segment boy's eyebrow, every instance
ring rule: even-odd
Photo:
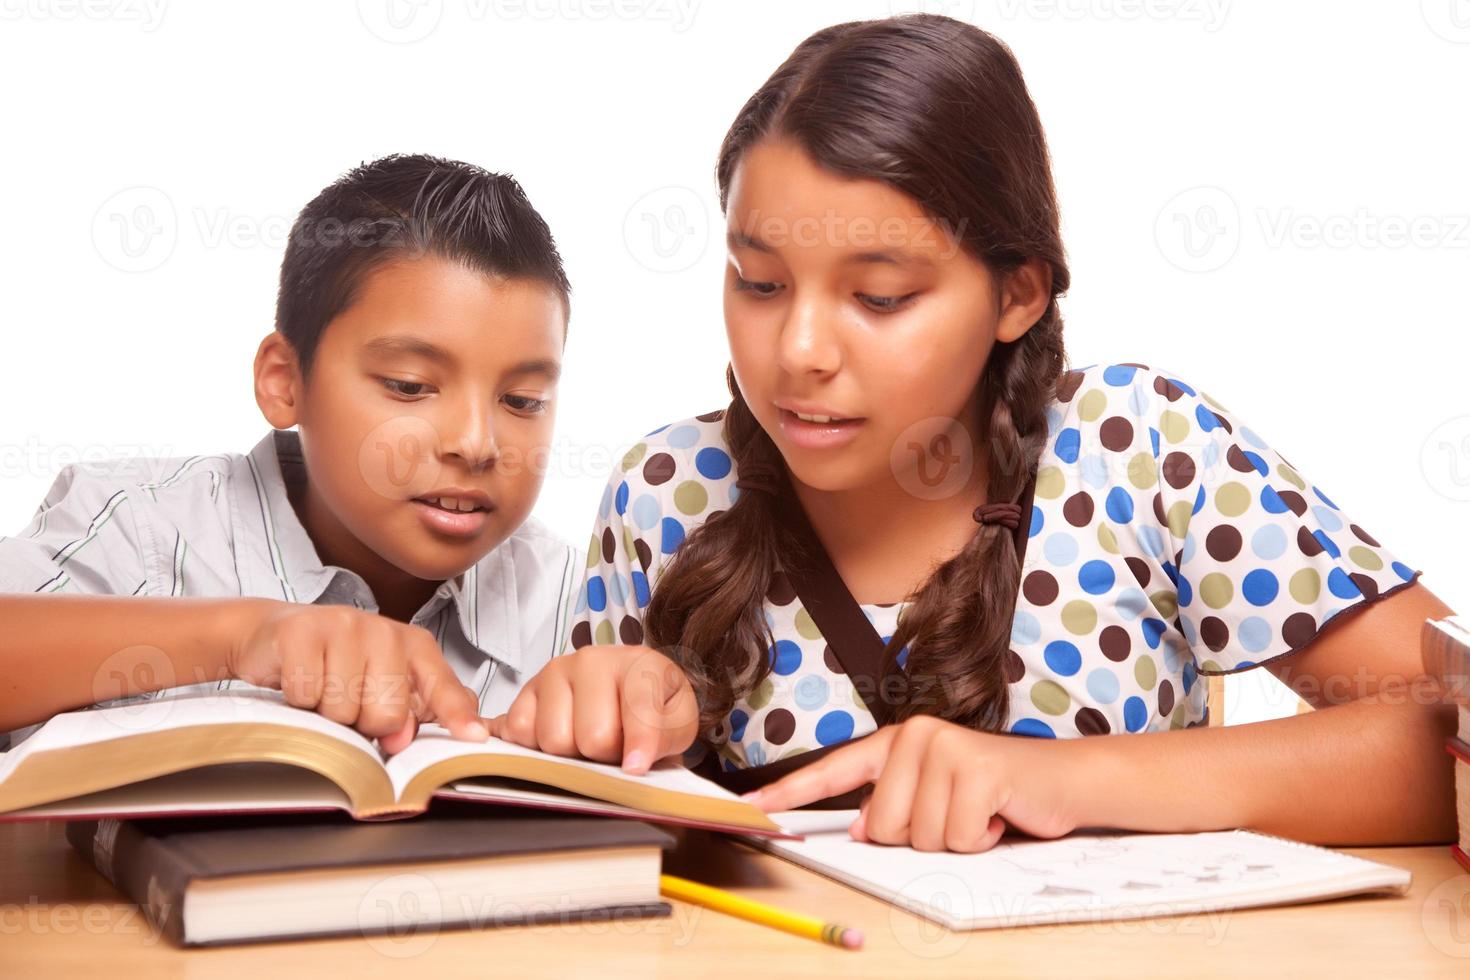
[[[845,257],[843,261],[851,263],[886,264],[901,266],[931,266],[935,263],[930,257],[913,251],[895,248],[867,251]],[[726,240],[728,249],[749,248],[769,255],[774,251],[770,245],[741,230],[732,229],[727,232]]]
[[[525,361],[514,366],[507,372],[507,376],[517,376],[531,374],[541,374],[552,382],[558,381],[561,373],[561,366],[559,362],[550,358],[544,358]]]
[[[436,362],[446,364],[453,363],[455,358],[449,351],[424,339],[408,335],[386,335],[367,342],[363,345],[363,350],[369,353],[380,354],[404,354],[420,356]]]

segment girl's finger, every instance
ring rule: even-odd
[[[870,839],[877,843],[896,844],[908,842],[911,813],[919,777],[930,748],[931,730],[929,726],[906,723],[898,731],[884,767],[875,784],[865,826]]]
[[[878,732],[855,741],[741,798],[768,812],[792,809],[850,791],[874,781],[885,768],[893,734],[893,727],[886,727]]]
[[[921,851],[939,851],[945,849],[946,823],[954,814],[951,805],[955,784],[954,769],[948,762],[928,752],[919,763],[922,767],[910,805],[909,825],[906,843]]]

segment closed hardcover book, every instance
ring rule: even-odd
[[[154,927],[181,945],[216,945],[327,936],[390,934],[396,940],[441,929],[665,915],[670,911],[658,892],[663,850],[674,842],[665,831],[638,821],[441,804],[422,816],[389,822],[362,823],[340,814],[257,814],[247,817],[74,821],[67,826],[67,839],[79,853],[143,910]]]

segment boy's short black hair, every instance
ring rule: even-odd
[[[569,310],[570,285],[550,230],[514,178],[461,162],[425,155],[392,155],[357,167],[320,192],[301,212],[294,223],[281,268],[275,326],[297,353],[303,376],[308,376],[325,326],[349,306],[366,275],[389,260],[437,255],[495,276],[532,278],[553,287]]]

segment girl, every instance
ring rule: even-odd
[[[570,652],[533,679],[491,731],[548,751],[617,761],[635,772],[700,740],[702,770],[771,810],[862,799],[853,837],[926,849],[986,850],[1008,825],[1047,838],[1085,825],[1168,832],[1251,826],[1301,839],[1359,844],[1452,839],[1451,770],[1440,748],[1454,713],[1414,687],[1421,621],[1450,611],[1392,554],[1231,411],[1171,371],[1130,362],[1066,369],[1058,298],[1069,282],[1043,131],[1012,53],[983,30],[940,16],[911,16],[830,27],[808,38],[741,109],[721,149],[716,173],[729,236],[725,313],[731,356],[729,408],[658,429],[627,451],[602,500]],[[1323,711],[1261,724],[1209,728],[1201,674],[1225,675],[1261,664]]]

